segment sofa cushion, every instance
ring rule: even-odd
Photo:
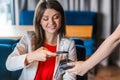
[[[18,80],[17,78],[19,77],[16,74],[18,74],[18,72],[11,72],[11,71],[9,71],[6,69],[5,63],[6,63],[6,60],[8,56],[12,52],[14,47],[15,47],[16,43],[19,41],[19,39],[18,40],[15,40],[16,39],[0,38],[0,80]],[[13,74],[13,73],[15,73]],[[15,74],[15,75],[14,75]]]
[[[11,77],[11,72],[7,70],[5,65],[6,61],[6,60],[8,56],[12,51],[12,49],[11,45],[7,44],[0,44],[0,80],[12,80],[10,79]]]
[[[20,25],[33,25],[34,12],[35,11],[24,10],[20,12]]]
[[[96,19],[96,13],[95,12],[81,11],[65,11],[66,23],[68,25],[94,25],[96,20],[95,17]]]
[[[11,44],[11,45],[19,41],[19,40],[12,39],[8,38],[0,38],[0,44]]]
[[[86,51],[86,56],[91,56],[94,52],[96,49],[96,44],[94,43],[96,43],[94,39],[89,39],[91,40],[84,40],[84,44]]]

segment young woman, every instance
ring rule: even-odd
[[[114,49],[114,48],[118,46],[120,42],[120,24],[119,24],[115,31],[106,39],[96,51],[91,57],[84,62],[81,61],[77,62],[68,63],[68,65],[73,66],[74,64],[75,67],[66,71],[66,72],[70,72],[71,74],[71,72],[79,75],[83,75],[89,70],[92,68],[102,60],[112,53],[112,52]]]
[[[62,60],[66,59],[67,57],[73,61],[77,61],[76,52],[74,41],[73,41],[69,39],[65,38],[65,24],[64,11],[61,5],[55,0],[49,0],[47,1],[39,2],[37,6],[35,11],[34,22],[35,32],[29,31],[27,31],[15,48],[13,52],[9,55],[7,60],[6,62],[6,66],[8,70],[13,71],[21,69],[23,69],[22,73],[19,79],[20,80],[76,80],[76,75],[72,73],[68,73],[60,72],[59,67],[61,59]],[[56,52],[57,51],[68,51],[68,54],[61,54],[57,55]]]

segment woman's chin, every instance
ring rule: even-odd
[[[57,30],[56,29],[52,29],[48,31],[49,33],[53,34],[57,32]]]

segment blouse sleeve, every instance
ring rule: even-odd
[[[69,48],[69,52],[68,59],[69,59],[73,61],[77,61],[77,56],[76,51],[75,42],[72,40],[70,40],[69,45],[70,43]],[[75,74],[66,72],[63,76],[63,80],[76,80],[76,75]]]
[[[30,41],[32,40],[30,39],[31,37],[29,33],[30,32],[26,32],[20,40],[19,43],[18,42],[15,48],[12,53],[8,56],[6,63],[6,68],[11,71],[13,71],[21,69],[25,67],[26,67],[24,63],[25,61],[25,59],[29,49],[28,49]]]

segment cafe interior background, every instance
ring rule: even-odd
[[[120,0],[58,0],[61,4],[63,7],[65,11],[84,11],[93,12],[97,13],[97,20],[96,25],[97,29],[97,45],[96,49],[101,44],[103,40],[107,38],[115,29],[120,22]],[[35,9],[35,7],[39,0],[0,0],[0,29],[2,29],[2,27],[10,26],[11,27],[10,25],[17,25],[17,26],[21,25],[20,22],[20,13],[25,10],[32,11],[36,10]],[[110,56],[105,59],[100,63],[102,66],[115,65],[119,67],[120,67],[120,50],[119,45],[112,53]],[[75,20],[74,18],[73,16],[73,20]]]

